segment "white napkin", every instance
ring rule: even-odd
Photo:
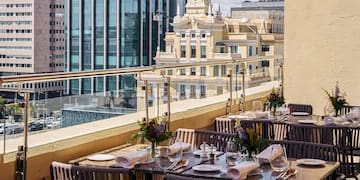
[[[150,155],[149,151],[145,150],[144,151],[140,151],[130,154],[122,155],[115,158],[116,163],[117,161],[117,166],[118,166],[125,168],[132,168],[139,162],[143,162],[147,160],[150,156]]]
[[[247,174],[252,171],[256,169],[261,166],[256,162],[248,161],[244,161],[239,164],[228,169],[230,170],[227,171],[227,175],[231,177],[234,180],[245,179],[247,178]]]
[[[257,112],[254,112],[256,118],[261,118],[268,119],[270,116],[270,112],[268,111],[263,112],[259,111],[255,111]]]
[[[273,144],[268,147],[256,156],[259,160],[262,160],[262,162],[269,162],[280,156],[283,153],[283,149],[280,144]]]
[[[167,153],[171,155],[176,153],[180,151],[180,150],[184,151],[190,149],[191,145],[187,143],[183,142],[177,142],[171,145],[172,146],[166,147],[169,149],[169,153]]]

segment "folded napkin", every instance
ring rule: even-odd
[[[266,119],[270,117],[270,115],[269,111],[262,112],[260,111],[256,111],[255,113],[254,111],[255,117],[256,118],[261,118],[259,119],[263,118]]]
[[[247,178],[247,174],[252,171],[260,167],[259,163],[250,161],[244,161],[239,164],[228,169],[230,170],[227,171],[227,175],[231,177],[234,180],[245,179]]]
[[[169,153],[167,154],[171,155],[176,153],[180,151],[180,150],[184,151],[190,149],[191,145],[187,143],[183,142],[177,142],[171,145],[172,146],[166,147],[169,149]]]
[[[144,151],[140,151],[130,154],[123,155],[119,156],[116,157],[115,160],[117,162],[116,166],[122,167],[125,168],[133,168],[136,164],[137,163],[146,161],[150,156],[150,155],[149,151],[145,150]]]
[[[273,144],[268,147],[256,156],[257,158],[263,162],[269,162],[275,159],[280,156],[283,152],[283,149],[281,145],[279,144]]]

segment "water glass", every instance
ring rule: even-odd
[[[273,171],[278,172],[282,172],[288,169],[289,167],[289,163],[287,159],[286,150],[284,146],[278,145],[281,147],[273,147],[272,150],[272,157],[277,157],[270,161],[270,165],[273,170]]]
[[[228,166],[234,166],[237,158],[236,147],[235,143],[231,141],[229,141],[228,143],[227,141],[226,150],[225,148],[226,158],[226,162]]]
[[[257,111],[262,111],[263,109],[262,102],[260,101],[253,101],[252,106],[252,111],[256,112]]]
[[[173,144],[176,144],[174,148],[172,149],[177,149],[180,151],[173,153],[175,152],[170,152],[172,151],[168,148],[169,149],[168,156],[169,160],[172,162],[180,161],[182,157],[183,153],[182,146],[183,142],[180,141],[175,139],[173,142],[175,143]],[[169,143],[169,148],[172,145],[170,140]]]

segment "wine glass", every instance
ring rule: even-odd
[[[176,162],[181,160],[183,153],[182,147],[183,143],[182,141],[178,139],[174,139],[173,141],[169,141],[169,148],[167,148],[168,150],[167,154],[170,161],[171,162]],[[172,144],[170,143],[175,142]]]
[[[275,158],[270,161],[270,165],[273,170],[273,171],[278,172],[282,172],[289,168],[289,163],[287,159],[286,148],[280,145],[273,145],[271,152],[271,156]]]
[[[253,101],[252,106],[252,111],[254,112],[258,111],[262,111],[262,105],[261,101]]]
[[[235,143],[231,141],[228,141],[226,147],[225,151],[226,155],[226,162],[228,166],[234,166],[236,161],[236,150]]]

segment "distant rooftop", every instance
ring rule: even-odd
[[[245,1],[241,3],[241,7],[237,7],[231,8],[231,11],[250,11],[259,10],[257,11],[266,10],[271,10],[284,11],[284,0],[260,0],[257,2]]]

